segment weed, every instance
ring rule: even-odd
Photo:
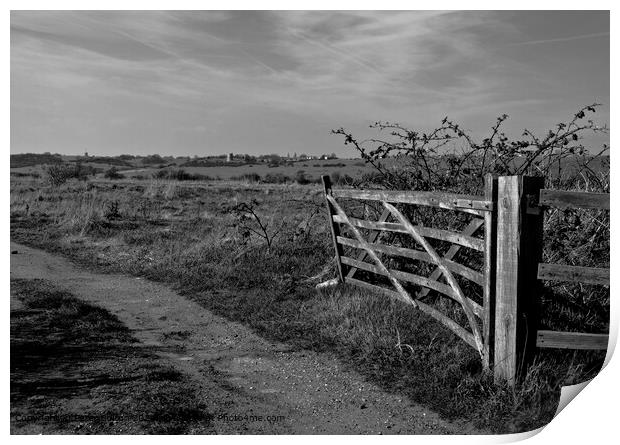
[[[121,215],[119,211],[119,205],[118,201],[111,201],[106,204],[106,208],[103,215],[107,220],[111,220],[120,219]]]

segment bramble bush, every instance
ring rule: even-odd
[[[104,173],[104,177],[110,179],[123,179],[124,175],[118,172],[118,169],[114,166],[113,166]]]
[[[383,134],[387,133],[388,138],[375,138],[359,141],[342,127],[331,132],[343,136],[345,145],[352,145],[366,163],[374,167],[374,174],[361,181],[360,185],[376,184],[388,189],[440,190],[462,190],[465,184],[468,189],[481,190],[485,174],[543,176],[551,183],[573,179],[578,176],[596,191],[608,191],[608,175],[601,178],[599,173],[592,168],[596,161],[609,152],[609,146],[605,144],[598,152],[592,152],[583,145],[584,136],[594,133],[608,133],[608,127],[596,124],[590,117],[601,105],[595,103],[582,108],[567,122],[560,122],[554,128],[538,135],[526,128],[519,139],[510,139],[502,129],[509,115],[500,116],[490,130],[490,134],[479,141],[471,133],[445,116],[440,126],[429,132],[411,130],[400,124],[379,121],[369,126]],[[394,166],[385,162],[385,158],[398,158],[398,165]]]
[[[65,183],[70,179],[75,178],[79,180],[86,180],[90,176],[94,175],[97,171],[96,169],[90,166],[84,166],[79,162],[72,165],[59,163],[48,165],[44,167],[44,172],[46,180],[51,186],[57,187]]]

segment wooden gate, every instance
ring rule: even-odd
[[[543,189],[545,179],[538,177],[515,176],[485,177],[485,196],[470,196],[435,192],[332,189],[329,178],[324,176],[323,181],[331,231],[335,248],[339,277],[336,281],[347,283],[387,294],[419,309],[438,320],[464,341],[478,351],[485,368],[493,367],[496,381],[506,381],[513,385],[517,376],[537,348],[606,349],[609,335],[574,332],[539,331],[537,303],[542,291],[541,280],[560,280],[609,286],[609,269],[541,263],[543,239],[544,209],[551,208],[609,209],[609,194],[559,191]],[[407,205],[431,207],[469,215],[471,220],[459,231],[424,226],[409,219],[402,207]],[[365,213],[363,218],[352,217],[342,208],[341,200],[378,203],[382,211],[375,220]],[[384,256],[405,258],[431,264],[435,268],[426,274],[411,273],[390,267]],[[461,306],[465,321],[460,323],[426,301],[429,294],[451,299]],[[462,248],[483,254],[482,266],[476,267],[456,260]],[[380,238],[385,233],[405,234],[412,241],[406,246],[394,246]],[[377,285],[375,279],[365,280],[357,275],[359,270],[387,278],[388,287]],[[432,243],[438,240],[451,245],[441,253]],[[473,296],[471,284],[482,287],[481,298]],[[358,254],[344,254],[344,247],[360,250]],[[468,284],[464,291],[463,278]]]
[[[322,176],[331,231],[335,248],[339,277],[339,281],[383,293],[398,299],[424,312],[439,321],[479,353],[485,368],[489,367],[491,353],[493,304],[495,255],[495,219],[494,204],[497,181],[489,176],[486,180],[486,196],[475,196],[451,194],[440,192],[346,190],[342,189],[332,189],[329,176]],[[469,222],[461,232],[424,226],[409,219],[397,205],[427,206],[471,215]],[[426,276],[394,269],[386,266],[385,255],[410,259],[432,264],[432,272]],[[378,204],[382,210],[379,217],[373,220],[368,214],[361,218],[356,218],[346,213],[339,201],[344,199]],[[462,309],[466,323],[460,324],[434,306],[424,301],[432,293],[457,302]],[[462,248],[480,252],[483,258],[482,267],[476,269],[454,260]],[[379,240],[384,233],[396,233],[408,236],[416,248],[395,246]],[[380,286],[357,277],[359,270],[387,278],[390,287]],[[459,282],[463,278],[480,287],[482,298],[477,301],[465,292]],[[451,245],[442,253],[432,245],[431,240],[439,240]],[[344,246],[360,252],[356,255],[344,256]],[[345,231],[349,233],[349,237],[344,236]],[[365,230],[365,237],[360,229]]]

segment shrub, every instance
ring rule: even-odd
[[[299,170],[296,174],[295,178],[295,182],[296,182],[301,185],[304,185],[309,183],[310,182],[306,176],[304,170]]]
[[[189,173],[182,169],[162,169],[152,174],[153,179],[161,179],[182,181],[195,180],[212,180],[212,178],[206,175],[194,174]]]
[[[59,164],[63,162],[61,156],[59,155],[47,153],[41,154],[28,153],[24,154],[10,154],[10,168],[16,168],[32,166],[43,164]]]
[[[446,117],[441,122],[440,126],[429,132],[408,129],[400,124],[380,121],[370,127],[382,132],[389,132],[389,138],[375,138],[359,141],[342,127],[331,132],[343,136],[345,145],[351,145],[359,152],[366,163],[374,168],[377,176],[372,178],[384,188],[407,190],[454,190],[465,193],[480,192],[485,174],[506,175],[523,175],[544,176],[550,181],[554,178],[562,178],[565,173],[572,175],[583,173],[592,176],[590,165],[596,159],[608,152],[609,148],[605,143],[599,152],[591,155],[582,143],[584,135],[595,133],[607,133],[608,127],[596,125],[591,119],[586,119],[589,113],[594,113],[600,105],[595,103],[580,109],[567,124],[562,122],[540,135],[526,129],[520,138],[511,140],[502,130],[502,126],[509,116],[505,114],[498,117],[488,136],[479,141],[474,136]],[[386,164],[384,159],[398,157],[398,167]],[[566,170],[572,163],[572,172]]]
[[[245,173],[245,174],[238,176],[234,176],[230,178],[231,180],[238,181],[245,181],[253,183],[257,183],[261,182],[261,177],[259,174],[255,173]]]
[[[164,162],[163,158],[160,155],[157,154],[153,155],[147,156],[142,159],[142,163],[146,165],[147,164],[160,164]]]
[[[291,178],[288,176],[281,173],[269,173],[264,177],[263,181],[264,183],[277,184],[283,184],[289,182],[291,182]]]
[[[84,181],[90,175],[94,174],[97,171],[92,167],[85,167],[79,162],[74,165],[62,164],[54,164],[44,167],[45,176],[50,185],[55,186],[62,185],[72,178],[76,178]]]
[[[40,178],[40,174],[36,172],[10,172],[11,176],[16,177],[27,177]]]
[[[125,177],[125,176],[119,173],[116,167],[113,166],[105,172],[104,177],[110,179],[121,179]]]
[[[337,170],[330,174],[330,177],[332,184],[339,185],[343,185],[352,186],[356,184],[356,180],[354,178],[347,174],[341,174],[341,172]]]
[[[124,160],[119,157],[95,156],[91,156],[87,158],[88,162],[95,163],[109,164],[119,166],[130,167],[134,165]]]

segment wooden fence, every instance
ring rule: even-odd
[[[601,268],[585,267],[558,264],[538,263],[538,273],[539,280],[571,282],[609,286],[610,280],[610,270]],[[539,205],[543,209],[548,208],[565,209],[569,208],[610,210],[610,198],[608,194],[562,191],[542,189],[540,193]],[[596,349],[607,349],[608,335],[600,334],[565,332],[538,330],[536,342],[536,346],[540,348]]]
[[[609,284],[609,270],[541,264],[544,206],[577,206],[583,208],[609,208],[609,195],[562,192],[543,189],[543,178],[515,176],[485,178],[485,196],[473,196],[434,192],[333,189],[328,176],[323,176],[326,203],[338,268],[338,282],[347,283],[394,297],[432,316],[478,352],[485,368],[493,368],[496,380],[514,382],[521,365],[537,347],[606,348],[607,335],[538,331],[537,300],[541,291],[541,280],[559,279],[599,284]],[[412,205],[438,208],[470,215],[470,221],[460,232],[414,224],[396,205]],[[435,269],[427,276],[386,267],[385,255],[431,263]],[[345,200],[378,203],[383,210],[376,220],[367,215],[359,219],[348,215],[338,201]],[[431,293],[458,302],[467,323],[459,323],[426,301]],[[474,268],[456,261],[457,255],[463,248],[482,253],[482,267]],[[406,234],[417,248],[390,245],[379,238],[385,233]],[[361,270],[386,278],[389,288],[355,276]],[[461,285],[463,278],[469,281],[468,289],[479,285],[481,298],[467,294]],[[428,239],[451,243],[441,255]],[[357,255],[344,256],[344,246],[359,250]],[[411,285],[417,286],[417,292],[411,291]]]

